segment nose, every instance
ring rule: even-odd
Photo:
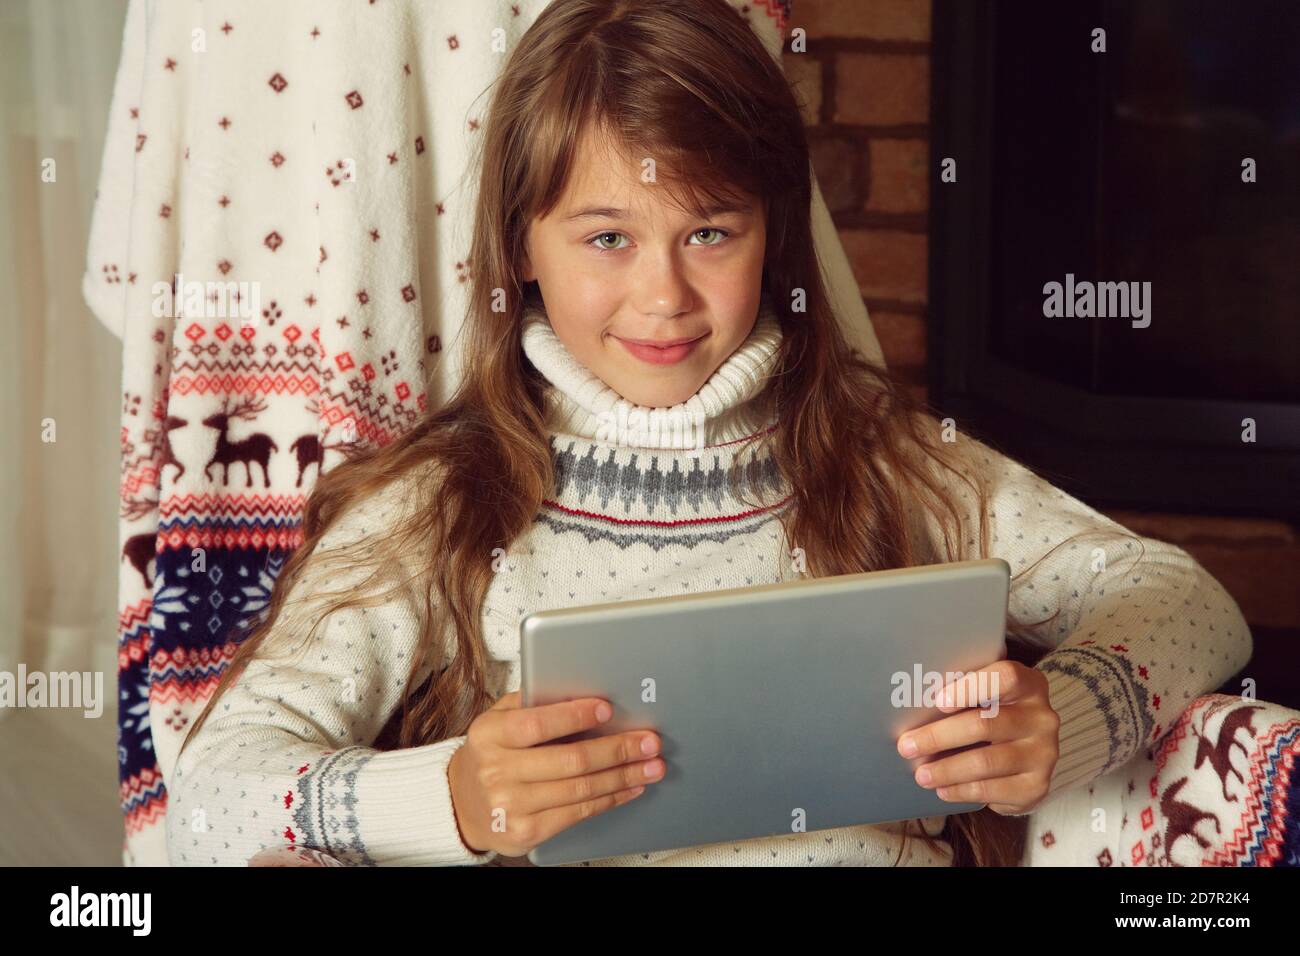
[[[642,256],[637,265],[638,278],[636,306],[640,314],[670,319],[693,308],[693,299],[687,279],[673,250],[665,249],[652,256]]]

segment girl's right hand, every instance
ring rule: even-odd
[[[495,851],[504,856],[522,856],[557,833],[582,820],[632,800],[650,783],[663,778],[664,762],[656,757],[661,741],[654,731],[629,731],[567,743],[541,746],[547,741],[595,728],[602,723],[596,708],[611,706],[601,698],[586,698],[527,708],[522,707],[520,691],[504,696],[471,723],[465,744],[455,752],[447,768],[454,811],[464,844],[476,852]],[[492,824],[500,818],[504,828]]]

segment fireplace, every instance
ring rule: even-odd
[[[1005,0],[934,0],[928,375],[934,408],[1033,467],[1054,483],[1098,506],[1297,518],[1300,514],[1300,71],[1300,4],[1284,0],[1236,4],[1223,0],[1082,0],[1065,4]],[[944,181],[944,159],[955,160],[955,181]],[[1093,50],[1101,28],[1106,52]]]

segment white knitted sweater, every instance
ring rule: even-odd
[[[278,633],[300,635],[320,624],[296,661],[255,658],[181,754],[168,785],[167,848],[173,865],[241,865],[265,847],[292,845],[318,847],[352,864],[448,865],[505,862],[494,853],[474,854],[460,838],[446,776],[447,763],[466,737],[390,752],[371,747],[398,706],[421,627],[415,600],[332,612],[322,621],[322,592],[358,583],[366,576],[366,541],[383,535],[416,501],[408,477],[350,511],[322,538],[277,623]],[[771,424],[757,400],[780,341],[780,327],[765,306],[750,337],[656,433],[619,430],[619,422],[636,425],[638,412],[566,352],[542,312],[530,312],[523,341],[527,357],[549,382],[548,422],[556,467],[556,495],[509,550],[489,590],[482,618],[495,696],[520,688],[518,622],[533,610],[761,584],[798,577],[778,521],[787,493],[770,459],[751,451],[749,494],[771,505],[757,510],[736,501],[723,479],[743,439]],[[1060,607],[1060,616],[1037,632],[1056,647],[1038,665],[1049,677],[1052,704],[1062,718],[1053,790],[1078,787],[1126,762],[1161,736],[1192,697],[1215,688],[1244,665],[1250,654],[1250,633],[1234,601],[1186,551],[1150,538],[1140,538],[979,441],[961,436],[956,447],[990,485],[989,554],[1007,560],[1015,576],[1078,531],[1099,532],[1054,553],[1013,585],[1009,611],[1017,621],[1038,622]],[[900,823],[857,826],[605,859],[582,865],[891,865],[898,852]],[[950,860],[910,837],[902,865],[947,865]],[[692,452],[696,436],[680,426],[703,423],[703,452]],[[329,560],[339,555],[356,564],[355,570],[336,571]],[[939,834],[945,817],[926,818],[926,832]],[[937,530],[929,524],[929,553],[938,555]]]

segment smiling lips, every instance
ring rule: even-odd
[[[614,336],[634,357],[651,364],[662,365],[670,365],[682,361],[693,351],[695,347],[708,333],[696,337],[667,340],[661,343],[655,343],[650,340],[632,340]]]

